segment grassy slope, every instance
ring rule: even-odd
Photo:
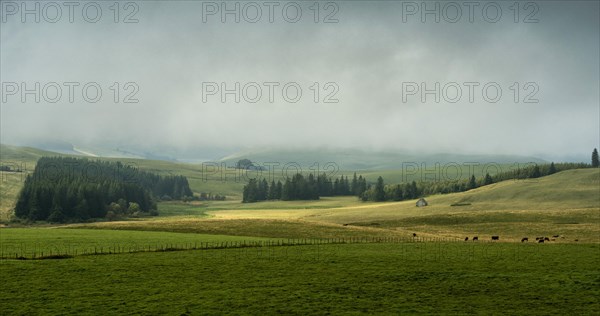
[[[232,197],[236,198],[241,195],[243,184],[241,181],[234,181],[231,176],[223,175],[224,179],[229,181],[222,181],[222,175],[208,168],[203,172],[203,165],[170,162],[166,161],[122,158],[94,158],[86,157],[91,160],[99,159],[113,161],[120,161],[126,164],[137,167],[143,170],[154,172],[163,175],[183,175],[187,177],[194,192],[208,192],[226,194]],[[38,159],[43,156],[67,156],[67,155],[26,147],[20,147],[4,145],[0,145],[0,164],[7,165],[20,168],[28,171],[25,173],[18,173],[0,172],[0,220],[7,221],[10,217],[11,211],[21,188],[27,172],[32,172]]]
[[[246,237],[229,237],[224,235],[302,238],[307,237],[406,236],[415,230],[421,236],[501,235],[501,240],[518,240],[523,234],[548,235],[559,233],[568,237],[553,244],[469,243],[447,243],[365,244],[236,249],[88,256],[78,256],[72,259],[32,261],[2,260],[0,266],[3,284],[0,288],[0,314],[70,313],[77,314],[125,314],[133,312],[151,314],[250,313],[325,314],[329,313],[458,314],[469,313],[546,315],[551,314],[599,314],[600,282],[598,244],[565,244],[577,237],[583,242],[597,242],[600,234],[600,170],[587,169],[567,171],[533,181],[508,181],[462,193],[429,197],[430,207],[416,208],[413,201],[389,203],[362,203],[351,197],[305,202],[271,202],[244,204],[234,201],[193,203],[160,203],[162,216],[133,221],[96,223],[83,226],[110,230],[38,228],[34,229],[0,229],[0,239],[5,246],[34,248],[36,244],[59,247],[76,242],[80,248],[112,244],[131,245],[170,241],[174,243],[250,239]],[[168,232],[119,231],[120,229],[151,230]],[[452,207],[455,202],[472,203],[466,206]],[[172,232],[202,233],[214,235],[181,234]]]
[[[118,161],[163,175],[183,175],[187,177],[194,192],[209,192],[228,195],[232,199],[240,199],[243,186],[249,177],[264,177],[275,181],[284,179],[283,167],[286,163],[297,162],[301,164],[303,173],[316,172],[316,162],[320,171],[335,177],[342,175],[351,176],[353,171],[335,170],[331,169],[323,170],[327,162],[334,162],[341,168],[361,170],[370,169],[357,172],[366,176],[369,181],[374,182],[378,176],[383,176],[387,183],[397,183],[409,181],[419,181],[437,179],[467,179],[471,172],[481,178],[487,170],[493,175],[497,169],[484,170],[486,162],[495,161],[499,163],[498,167],[504,171],[515,167],[509,163],[517,162],[542,161],[530,157],[508,156],[490,156],[440,155],[419,156],[384,153],[375,155],[359,151],[353,151],[349,153],[337,151],[311,151],[307,152],[293,151],[270,151],[248,157],[262,161],[276,161],[280,163],[273,174],[266,171],[261,172],[253,171],[226,170],[219,165],[217,169],[214,165],[191,164],[157,160],[125,158],[87,158]],[[0,163],[15,166],[32,171],[38,158],[45,156],[66,156],[68,155],[26,147],[0,145]],[[18,175],[2,172],[0,186],[0,220],[8,220],[17,195],[23,183],[24,175]],[[479,161],[480,165],[471,170],[466,165],[462,165],[461,161]],[[457,162],[461,166],[460,170],[453,168],[444,168],[445,163],[451,161]],[[419,169],[415,171],[407,166],[404,171],[402,161],[416,163]],[[242,156],[223,160],[230,167]],[[442,167],[435,170],[435,162],[440,162]],[[296,172],[292,167],[288,173]],[[433,169],[433,173],[424,169]]]
[[[320,201],[303,202],[299,201],[285,202],[281,201],[246,204],[230,201],[201,203],[197,205],[178,206],[174,203],[161,205],[164,214],[173,208],[185,208],[185,213],[170,212],[179,215],[139,221],[101,223],[85,225],[91,227],[148,230],[184,231],[208,233],[273,237],[324,238],[361,235],[406,236],[416,231],[421,236],[436,236],[460,238],[478,235],[488,239],[490,235],[501,235],[503,241],[516,241],[523,237],[563,235],[558,241],[572,242],[576,239],[583,242],[599,242],[600,230],[600,169],[567,170],[541,179],[518,181],[511,180],[466,192],[428,197],[430,206],[422,208],[415,207],[415,201],[376,203],[363,203],[352,197],[324,198]],[[450,206],[456,202],[471,203],[464,206]]]
[[[241,159],[245,158],[257,163],[276,162],[280,164],[280,168],[284,165],[290,163],[296,163],[304,167],[323,167],[328,163],[333,163],[343,170],[395,170],[402,169],[405,163],[415,163],[419,165],[426,163],[430,168],[436,163],[443,165],[450,162],[461,164],[465,162],[478,162],[482,164],[493,162],[501,164],[534,162],[543,163],[544,161],[538,158],[512,155],[471,155],[449,154],[418,154],[407,152],[366,151],[351,149],[332,149],[324,148],[318,149],[302,148],[300,149],[274,150],[253,150],[242,152],[223,158],[222,161],[232,165]]]
[[[43,156],[57,156],[54,153],[27,147],[20,147],[4,145],[0,145],[0,164],[4,166],[8,166],[14,169],[20,169],[25,171],[21,173],[7,172],[0,172],[0,220],[8,220],[9,214],[14,206],[18,193],[21,188],[26,175],[34,169],[37,159]]]
[[[597,242],[600,231],[600,169],[587,169],[566,171],[551,176],[533,180],[517,181],[511,180],[470,191],[456,194],[438,195],[427,198],[431,206],[423,208],[415,208],[415,201],[409,201],[385,203],[360,203],[329,209],[291,210],[266,208],[259,211],[237,210],[208,212],[219,218],[283,218],[340,224],[348,224],[392,229],[413,230],[423,233],[454,237],[472,236],[479,234],[495,235],[500,234],[511,240],[519,239],[524,236],[566,235],[571,242],[575,239]],[[471,203],[465,206],[450,206],[456,202]]]

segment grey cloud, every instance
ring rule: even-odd
[[[236,148],[301,146],[324,147],[366,147],[376,149],[420,148],[440,152],[458,152],[536,154],[544,157],[560,157],[576,152],[588,152],[599,144],[599,27],[597,2],[540,2],[539,24],[514,23],[508,10],[499,22],[422,23],[415,19],[402,23],[401,2],[339,2],[338,24],[313,23],[311,15],[294,24],[279,20],[275,23],[221,23],[215,19],[202,23],[201,2],[140,2],[139,23],[126,24],[103,20],[96,25],[84,22],[48,24],[22,23],[11,20],[1,25],[1,81],[64,81],[99,82],[106,96],[99,103],[23,104],[14,98],[2,105],[2,142],[10,143],[42,140],[46,138],[108,146],[130,146],[159,151],[165,148]],[[233,82],[297,82],[303,87],[303,97],[299,103],[286,103],[279,94],[274,104],[263,100],[257,103],[221,103],[216,96],[202,103],[202,82]],[[421,102],[416,96],[402,103],[402,82],[422,82],[497,82],[503,87],[503,99],[497,103],[484,102],[479,94],[474,104],[463,101],[456,103]],[[114,104],[109,86],[114,82],[134,81],[139,85],[139,104]],[[514,103],[509,88],[514,82],[525,83],[531,81],[538,83],[540,103]],[[314,82],[335,82],[339,85],[338,103],[313,103],[310,87]]]

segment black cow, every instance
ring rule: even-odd
[[[561,236],[559,235],[554,235],[553,238],[558,238]]]
[[[544,243],[544,240],[543,239],[539,239],[538,242],[539,243]]]
[[[499,236],[491,236],[491,240],[499,240]]]
[[[521,242],[528,242],[528,237],[523,237],[521,240]]]
[[[471,239],[474,241],[478,241],[478,236],[475,236]]]
[[[412,234],[413,237],[417,237],[417,234],[415,233]]]
[[[465,237],[464,241],[468,241],[469,239],[469,237]]]
[[[546,241],[550,241],[551,240],[547,237],[543,237],[545,238],[542,240]]]

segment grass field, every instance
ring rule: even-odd
[[[242,204],[234,194],[225,201],[159,202],[159,216],[66,225],[37,224],[32,227],[0,228],[0,273],[3,282],[0,286],[0,314],[175,314],[359,314],[462,314],[587,315],[600,314],[600,184],[600,169],[568,170],[539,179],[505,181],[466,192],[426,197],[429,207],[416,208],[415,201],[364,203],[353,197],[327,197],[317,201],[276,201]],[[231,190],[214,192],[239,192],[242,183],[205,181],[194,165],[155,161],[135,161],[142,168],[164,174],[182,174],[188,176],[195,192],[205,188]],[[285,239],[340,239],[371,239],[369,243],[273,246],[173,251],[163,250],[199,248],[191,244],[257,242],[273,242]],[[23,174],[3,173],[0,207],[4,221],[19,189]],[[43,153],[28,149],[9,152],[9,157],[30,163]],[[57,260],[13,260],[18,256],[35,257],[66,253],[74,257]],[[543,244],[534,243],[535,236],[561,236]],[[481,243],[461,241],[466,237],[479,236]],[[403,242],[372,243],[380,237]],[[390,174],[390,180],[400,175],[397,171],[372,171]],[[490,235],[500,235],[500,242],[489,242]],[[521,237],[530,237],[530,243],[519,243]]]
[[[188,232],[284,238],[289,235],[295,238],[331,238],[337,236],[355,236],[363,234],[370,236],[408,236],[415,232],[420,235],[432,237],[462,238],[476,236],[487,238],[492,235],[500,235],[502,241],[518,241],[523,237],[551,236],[560,235],[556,242],[600,242],[600,171],[592,169],[566,171],[540,179],[520,181],[511,180],[461,193],[427,197],[430,206],[419,208],[415,207],[415,201],[376,203],[363,203],[352,197],[323,198],[318,201],[279,201],[243,204],[237,201],[207,202],[185,204],[174,202],[160,204],[159,209],[164,216],[142,220],[85,224],[87,228],[122,229]],[[451,206],[458,203],[463,206]]]
[[[2,314],[35,314],[41,312],[52,314],[97,314],[110,315],[131,313],[181,315],[204,314],[356,314],[360,313],[391,314],[460,314],[591,315],[600,313],[599,245],[471,244],[412,243],[408,244],[374,244],[276,247],[269,249],[238,249],[126,254],[97,256],[81,256],[70,259],[31,261],[4,260],[0,266],[3,283],[0,289],[0,307]]]
[[[235,162],[228,160],[224,162],[213,162],[205,164],[195,164],[156,160],[125,158],[99,158],[89,157],[90,160],[98,159],[112,161],[120,161],[125,164],[162,175],[182,175],[187,177],[192,191],[196,193],[205,192],[227,195],[228,199],[235,201],[241,199],[242,189],[250,177],[265,177],[271,180],[284,180],[286,175],[282,170],[286,163],[294,162],[294,159],[281,153],[275,153],[283,160],[278,168],[271,173],[267,171],[258,172],[227,169],[223,166],[234,166]],[[413,181],[433,181],[443,179],[467,179],[470,171],[478,177],[482,177],[487,170],[492,175],[499,171],[506,171],[516,167],[507,161],[522,161],[525,157],[498,157],[500,163],[491,166],[485,163],[494,157],[477,157],[483,159],[480,164],[471,168],[458,162],[459,168],[448,167],[443,164],[435,170],[435,162],[443,162],[442,157],[432,158],[433,162],[428,161],[426,165],[421,165],[423,158],[408,156],[412,164],[404,170],[400,169],[365,170],[356,172],[367,177],[369,182],[375,182],[378,176],[382,176],[389,184]],[[27,147],[0,145],[0,164],[21,168],[26,172],[20,174],[8,172],[0,172],[0,221],[6,221],[10,220],[15,201],[27,173],[34,170],[37,159],[43,156],[64,156],[66,155]],[[314,158],[303,157],[299,162],[304,173],[314,172],[315,168],[311,162]],[[321,172],[326,171],[330,176],[337,177],[343,175],[351,177],[354,171],[340,170],[321,170]],[[363,166],[376,166],[375,161],[369,161]],[[383,160],[395,163],[394,155]],[[294,208],[293,204],[287,208]],[[363,152],[360,157],[365,157]]]
[[[17,255],[29,258],[34,254],[41,256],[55,254],[76,254],[113,251],[120,248],[119,252],[132,251],[140,251],[148,249],[174,248],[197,244],[197,245],[239,241],[253,242],[271,240],[267,238],[261,238],[241,236],[214,235],[202,234],[190,234],[167,232],[103,230],[70,229],[52,228],[14,228],[12,229],[0,229],[0,258],[13,258]]]

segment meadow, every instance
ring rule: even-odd
[[[564,171],[544,178],[523,180],[509,180],[465,192],[427,197],[430,206],[421,208],[415,207],[415,201],[387,202],[382,203],[362,202],[354,197],[325,197],[317,201],[272,201],[243,204],[238,201],[215,201],[184,203],[172,202],[159,204],[160,217],[135,220],[72,225],[87,228],[143,230],[182,232],[280,238],[325,238],[367,236],[394,237],[407,237],[416,232],[419,236],[461,239],[476,236],[487,239],[492,235],[499,235],[502,241],[516,242],[525,237],[552,236],[559,235],[555,242],[600,242],[600,195],[597,190],[600,185],[600,171],[592,169]]]
[[[268,238],[244,237],[221,235],[197,234],[191,234],[167,232],[137,231],[107,230],[72,229],[52,228],[15,228],[0,230],[0,258],[7,259],[12,259],[16,257],[23,257],[28,258],[67,254],[72,256],[82,254],[149,251],[155,251],[170,248],[195,247],[214,247],[222,243],[244,242],[249,243],[272,240]]]
[[[142,314],[192,315],[201,314],[360,314],[462,314],[591,315],[600,312],[600,295],[599,248],[598,244],[554,245],[495,243],[419,243],[383,244],[326,245],[185,251],[88,256],[59,260],[4,260],[0,266],[3,284],[0,288],[0,311],[4,314],[95,314],[111,315],[135,313]]]
[[[283,169],[288,163],[298,163],[305,174],[319,170],[335,178],[343,175],[351,178],[354,172],[361,174],[372,184],[380,175],[390,184],[413,181],[434,181],[454,179],[468,179],[471,172],[478,177],[483,177],[487,171],[492,175],[498,172],[512,170],[518,165],[525,166],[524,157],[513,157],[493,156],[471,157],[471,161],[482,161],[478,164],[470,166],[460,163],[467,156],[447,157],[430,157],[426,158],[412,155],[402,156],[409,161],[404,169],[398,166],[398,156],[391,155],[375,158],[363,153],[353,156],[337,153],[341,160],[335,163],[336,168],[324,169],[330,158],[322,154],[309,158],[304,155],[276,152],[255,157],[264,161],[278,160],[280,164],[274,171],[249,171],[224,168],[234,166],[238,158],[230,158],[205,164],[130,158],[103,158],[87,157],[91,160],[97,159],[109,161],[119,161],[126,165],[137,167],[142,170],[162,175],[184,175],[188,180],[191,188],[196,194],[201,192],[226,195],[228,200],[238,202],[241,198],[242,189],[250,177],[264,177],[271,181],[284,180],[286,176],[291,176],[296,169],[292,168],[287,174]],[[0,171],[0,221],[6,222],[11,220],[11,212],[26,175],[34,170],[38,158],[45,156],[70,156],[65,154],[61,154],[28,147],[19,147],[0,144],[0,164],[22,169],[23,173],[5,172]],[[350,163],[354,158],[365,161],[357,165]],[[343,166],[354,166],[359,169],[344,170]],[[444,161],[456,161],[455,166],[444,162]],[[489,161],[499,161],[493,164]],[[314,163],[319,164],[318,169]],[[436,162],[441,165],[436,167]]]
[[[2,172],[0,210],[6,227],[0,228],[0,273],[3,282],[0,288],[0,314],[169,314],[178,315],[213,314],[427,314],[521,314],[528,315],[567,314],[587,315],[600,313],[600,172],[596,169],[569,170],[538,179],[508,180],[461,193],[427,196],[428,207],[415,207],[415,200],[396,202],[361,202],[355,197],[325,197],[315,201],[271,201],[256,203],[240,203],[239,194],[242,183],[205,180],[194,165],[168,162],[131,160],[144,169],[165,174],[182,174],[188,177],[194,191],[230,192],[226,201],[159,202],[159,216],[57,225],[38,223],[32,226],[10,222],[10,209],[25,173]],[[3,146],[3,156],[30,164],[45,153],[32,149],[8,150]],[[369,171],[368,176],[382,175],[392,180],[402,176],[401,171]],[[541,244],[534,242],[537,236],[551,237],[552,241]],[[490,242],[491,235],[501,236],[499,242]],[[479,243],[464,239],[479,236]],[[520,243],[522,237],[529,237],[530,243]]]

